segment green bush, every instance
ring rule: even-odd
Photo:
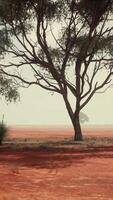
[[[7,132],[7,128],[5,124],[4,123],[0,123],[0,145],[1,145],[4,139]]]

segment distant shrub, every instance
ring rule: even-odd
[[[0,121],[0,144],[1,146],[7,132],[7,128],[5,124],[3,122],[1,123]]]
[[[85,113],[81,112],[80,113],[80,123],[84,124],[84,123],[89,121],[89,119],[87,115]]]

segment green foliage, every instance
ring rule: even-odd
[[[11,41],[8,33],[5,28],[1,28],[0,33],[0,57],[1,59],[4,58],[5,53],[5,49],[9,49],[7,48],[11,46]]]
[[[14,102],[18,100],[19,98],[19,94],[17,90],[17,88],[13,81],[11,80],[13,79],[9,79],[2,75],[0,75],[0,95],[5,97],[6,101],[9,102],[14,101]]]
[[[90,25],[93,21],[93,24],[94,26],[101,21],[103,17],[106,13],[107,12],[112,11],[113,5],[113,0],[98,0],[100,1],[96,0],[80,0],[78,4],[80,12],[83,17],[84,15],[86,19],[87,17],[87,21]]]
[[[88,116],[84,113],[82,112],[80,112],[80,121],[83,125],[86,121],[87,123],[89,120]]]
[[[12,37],[14,29],[16,32],[16,34],[19,34],[23,32],[21,30],[23,25],[24,28],[24,31],[27,32],[32,29],[32,24],[31,22],[33,18],[33,13],[30,11],[31,9],[30,5],[30,1],[25,1],[27,0],[22,1],[16,0],[0,0],[0,24],[4,26],[5,25],[5,30],[7,34],[7,37],[9,39],[8,36]],[[22,24],[20,24],[19,20],[23,21],[22,22]],[[7,23],[8,25],[7,27],[6,25]],[[12,29],[12,25],[13,23],[13,27]],[[9,42],[11,40],[8,40],[8,41]],[[29,9],[29,13],[28,11]]]
[[[91,52],[94,46],[95,48],[95,53],[99,53],[97,52],[102,51],[110,50],[109,53],[113,53],[112,50],[113,52],[113,36],[111,35],[106,37],[101,37],[99,40],[98,39],[98,35],[97,37],[95,36],[90,43],[88,50],[88,53],[92,53]],[[78,53],[79,52],[83,45],[87,45],[89,39],[87,35],[83,35],[79,37],[76,39],[76,48],[78,49]],[[96,41],[98,40],[98,41],[97,43]],[[95,42],[96,43],[96,47],[95,44]]]
[[[4,1],[1,0],[0,3],[0,13],[1,11],[0,18],[0,50],[0,59],[4,58],[5,54],[6,54],[9,47],[12,47],[11,36],[11,30],[9,26],[7,28],[6,25],[6,21],[10,24],[9,8],[8,5],[10,5],[11,1],[7,2],[6,0]],[[8,78],[0,73],[0,95],[5,97],[6,101],[9,102],[14,101],[14,102],[19,99],[19,94],[17,90],[17,87],[11,78]],[[19,3],[18,1],[18,5],[19,7]],[[21,11],[19,10],[18,10],[19,12]],[[11,11],[10,14],[11,16]],[[16,21],[16,18],[15,19]]]

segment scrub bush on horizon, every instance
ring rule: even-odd
[[[4,139],[8,130],[6,126],[3,122],[0,122],[0,145],[2,145]]]

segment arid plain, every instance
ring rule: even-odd
[[[97,127],[91,126],[89,127],[83,127],[84,138],[84,142],[73,142],[73,131],[68,127],[37,127],[22,127],[10,128],[4,143],[0,148],[0,200],[76,200],[113,200],[113,127],[107,126],[102,127],[98,126]]]

